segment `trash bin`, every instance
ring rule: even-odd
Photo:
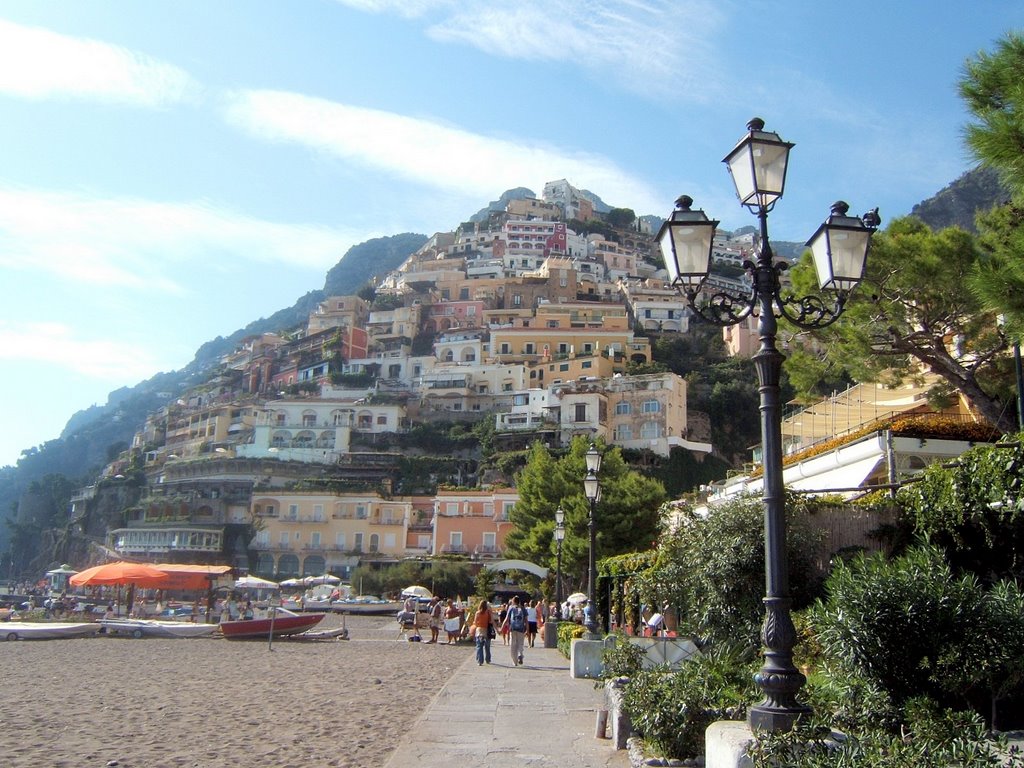
[[[551,619],[545,622],[543,629],[544,633],[544,637],[543,639],[545,648],[557,648],[558,642],[558,627],[559,621],[555,619]]]

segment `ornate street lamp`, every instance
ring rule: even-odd
[[[561,507],[558,507],[555,513],[555,518],[556,524],[554,532],[554,536],[557,543],[556,568],[556,592],[555,596],[556,604],[556,620],[562,620],[562,593],[561,570],[562,543],[565,537],[564,518],[565,514]]]
[[[585,611],[586,619],[585,624],[588,631],[593,637],[599,634],[597,616],[596,587],[597,574],[596,569],[596,507],[601,497],[601,488],[598,478],[602,460],[602,455],[592,442],[585,456],[586,460],[587,474],[584,480],[585,495],[589,502],[589,518],[588,522],[589,538],[588,583],[588,603],[589,611]]]
[[[782,462],[780,379],[783,356],[776,346],[778,316],[804,329],[824,328],[839,319],[849,294],[862,278],[871,236],[881,222],[876,209],[859,218],[848,215],[848,204],[839,201],[807,244],[812,253],[821,289],[835,294],[830,304],[822,296],[795,297],[781,290],[780,275],[787,264],[774,262],[767,229],[767,214],[783,194],[789,153],[794,144],[781,140],[777,134],[764,131],[764,122],[756,117],[748,125],[748,132],[724,160],[730,170],[740,202],[759,217],[760,239],[756,260],[743,262],[752,284],[749,294],[739,295],[723,290],[704,291],[711,260],[714,231],[719,222],[708,219],[703,211],[691,211],[692,199],[684,195],[677,200],[677,209],[657,234],[673,285],[686,296],[691,310],[703,320],[721,326],[737,324],[753,313],[759,318],[760,351],[753,357],[759,379],[763,466],[763,496],[765,519],[766,612],[762,632],[765,662],[755,677],[764,694],[764,700],[750,709],[748,719],[753,730],[788,731],[798,717],[810,711],[795,698],[806,679],[792,663],[795,631],[790,612]]]

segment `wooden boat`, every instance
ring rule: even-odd
[[[304,632],[319,624],[325,617],[326,613],[308,613],[298,614],[283,608],[277,608],[275,617],[229,621],[222,621],[219,625],[224,638],[231,639],[264,638],[271,634],[276,637],[293,635]]]
[[[95,635],[101,628],[100,624],[91,622],[68,623],[64,622],[34,622],[12,621],[4,623],[0,629],[0,636],[9,641],[22,639],[27,640],[56,639],[88,636]]]
[[[147,636],[158,637],[181,638],[208,636],[216,631],[218,625],[175,621],[166,621],[143,619],[105,619],[98,622],[106,629],[108,634],[125,634],[137,638]]]
[[[357,615],[395,615],[403,606],[402,602],[385,600],[372,596],[359,596],[331,602],[331,609],[336,612]]]

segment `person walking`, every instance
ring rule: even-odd
[[[429,627],[431,634],[431,639],[426,643],[437,643],[438,639],[439,633],[443,625],[443,619],[442,615],[444,608],[439,597],[435,596],[431,598],[429,614]]]
[[[474,616],[473,624],[475,636],[476,658],[478,665],[491,664],[491,640],[494,633],[494,625],[493,618],[488,601],[482,600]]]
[[[540,619],[539,601],[535,601],[531,603],[527,601],[526,609],[527,615],[527,626],[526,641],[529,647],[533,648],[535,644],[535,639],[537,635]]]
[[[518,595],[513,597],[505,622],[508,628],[510,640],[510,651],[514,666],[523,665],[524,640],[527,629],[527,612],[523,607]]]

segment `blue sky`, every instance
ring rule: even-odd
[[[769,221],[773,238],[806,240],[838,198],[860,212],[878,205],[885,220],[905,213],[972,166],[960,137],[966,117],[955,88],[964,60],[1024,24],[1024,5],[1017,0],[982,0],[973,4],[916,0],[841,3],[708,0],[175,0],[0,0],[0,400],[6,412],[0,432],[0,465],[15,463],[22,450],[57,437],[71,413],[106,400],[109,391],[188,364],[200,344],[278,310],[314,288],[351,245],[382,235],[449,230],[508,188],[525,185],[539,194],[546,181],[564,178],[636,213],[667,215],[676,196],[686,191],[727,229],[755,223],[738,204],[722,160],[755,114],[795,145],[785,195]]]

